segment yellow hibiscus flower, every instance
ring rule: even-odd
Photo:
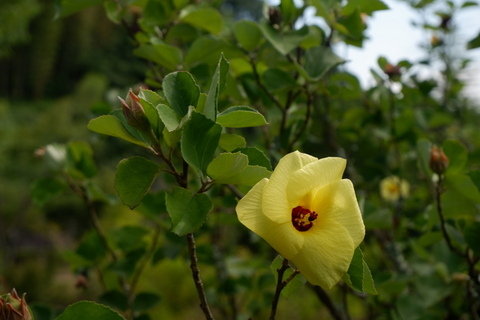
[[[239,202],[236,209],[240,222],[267,241],[270,245],[286,259],[290,260],[309,282],[327,289],[332,288],[348,270],[355,248],[363,241],[365,229],[351,180],[341,178],[346,166],[346,160],[332,157],[321,159],[296,151],[282,158],[269,179],[265,178],[256,184]]]

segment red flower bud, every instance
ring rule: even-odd
[[[25,294],[24,293],[21,299],[14,288],[11,293],[1,296],[0,297],[0,320],[30,320],[33,318],[27,305],[25,298]]]
[[[145,131],[150,129],[150,124],[143,108],[138,97],[130,90],[126,99],[126,101],[119,97],[122,104],[122,111],[129,125],[141,131]]]
[[[444,173],[447,168],[449,164],[449,160],[447,156],[445,154],[442,149],[440,149],[435,146],[433,146],[430,152],[430,156],[429,165],[432,171],[438,174],[440,174]]]
[[[390,80],[394,80],[395,81],[399,79],[401,75],[401,71],[399,66],[393,65],[389,63],[387,63],[387,64],[383,70]]]

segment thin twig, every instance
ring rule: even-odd
[[[446,229],[446,222],[444,217],[441,203],[441,199],[443,176],[441,173],[440,175],[438,175],[439,179],[436,184],[435,187],[435,196],[437,208],[437,211],[440,219],[442,232],[446,242],[450,250],[460,256],[464,258],[469,260],[467,255],[462,252],[457,248],[453,245],[450,237]]]
[[[156,225],[155,232],[153,236],[151,244],[148,250],[143,256],[141,261],[140,261],[135,273],[132,279],[130,286],[130,290],[128,300],[131,304],[132,303],[134,293],[139,280],[141,275],[144,270],[147,263],[150,259],[154,253],[157,246],[158,240],[161,233],[161,229],[160,226]]]
[[[190,232],[187,236],[188,246],[191,264],[190,265],[191,270],[194,281],[200,301],[200,306],[207,320],[213,320],[214,318],[208,304],[204,287],[202,280],[200,276],[200,271],[198,265],[198,261],[196,253],[196,248],[194,235]]]
[[[262,82],[256,66],[255,62],[252,57],[250,60],[250,65],[251,63],[253,73],[257,84],[260,88],[269,98],[274,104],[282,113],[286,112],[286,111],[280,102],[265,86]]]
[[[335,305],[331,299],[327,292],[320,287],[309,284],[309,289],[310,287],[319,299],[327,308],[334,319],[339,320],[346,320],[346,318],[341,312]]]
[[[312,106],[313,102],[313,97],[308,88],[308,84],[305,84],[304,89],[305,89],[305,93],[307,97],[307,103],[306,101],[307,110],[304,121],[301,128],[297,131],[297,133],[294,138],[290,143],[287,151],[289,152],[293,150],[293,148],[294,144],[298,141],[305,131],[307,127],[311,117]]]
[[[284,259],[280,268],[278,270],[277,268],[278,275],[276,289],[272,303],[271,311],[269,319],[274,320],[275,318],[277,308],[281,291],[283,288],[282,284],[283,280],[283,276],[285,272],[289,267],[288,260]]]

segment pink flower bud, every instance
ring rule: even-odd
[[[29,320],[33,319],[33,318],[27,305],[25,298],[25,292],[21,299],[14,288],[11,293],[1,296],[0,297],[0,320]]]
[[[119,97],[122,104],[122,111],[129,125],[138,130],[143,131],[150,129],[150,124],[144,110],[142,106],[139,98],[130,90],[126,99],[126,101]]]

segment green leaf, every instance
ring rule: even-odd
[[[265,22],[260,25],[261,31],[265,37],[272,45],[275,49],[283,55],[286,55],[299,46],[308,34],[309,28],[305,26],[300,29],[283,33],[269,25],[269,24]]]
[[[176,70],[182,61],[182,52],[179,48],[165,43],[158,39],[155,44],[142,44],[137,48],[132,51],[137,56],[146,60],[154,62],[159,65],[164,67],[170,71]]]
[[[122,292],[118,290],[110,290],[106,292],[101,296],[100,295],[99,302],[102,304],[115,309],[119,310],[124,311],[128,309],[128,299],[126,295]]]
[[[208,119],[215,121],[217,116],[218,108],[218,99],[220,94],[225,87],[226,83],[226,77],[228,73],[229,68],[229,64],[222,54],[214,74],[212,80],[206,101],[203,113]]]
[[[261,42],[263,38],[262,33],[257,23],[247,20],[241,20],[236,22],[233,26],[233,31],[236,38],[239,43],[245,50],[249,51],[253,51],[257,47],[258,47]]]
[[[204,222],[208,213],[210,212],[213,207],[209,197],[205,194],[194,194],[188,190],[178,187],[174,187],[172,193],[166,193],[166,207],[172,221],[172,232],[180,236],[183,236],[193,232],[201,226]]]
[[[288,298],[299,291],[305,284],[307,282],[305,278],[303,277],[301,273],[298,273],[287,285],[281,292],[282,295],[286,298]],[[284,279],[288,279],[294,271],[291,269],[287,269],[285,273],[284,274]]]
[[[463,172],[467,163],[468,157],[468,152],[465,146],[456,140],[447,140],[442,144],[442,148],[449,161],[449,165],[447,169],[447,173]]]
[[[152,130],[157,138],[161,138],[163,129],[164,129],[164,125],[162,121],[159,116],[158,110],[157,109],[153,104],[142,98],[140,98],[140,102],[145,112],[147,118],[152,129]]]
[[[480,204],[480,192],[477,187],[468,175],[464,174],[447,171],[445,175],[445,180],[446,186],[450,189],[455,190],[459,194],[469,200],[477,204]]]
[[[480,256],[480,222],[471,222],[465,227],[464,232],[465,240],[469,247],[474,251],[477,256]]]
[[[47,203],[50,200],[61,193],[63,191],[67,189],[67,186],[63,182],[59,180],[54,178],[49,177],[47,178],[43,178],[36,181],[32,184],[31,189],[31,196],[33,201],[36,205],[41,207]]]
[[[346,5],[342,9],[342,15],[349,15],[353,13],[354,11],[358,9],[360,13],[365,13],[369,15],[376,11],[384,10],[388,10],[389,8],[386,4],[379,0],[349,0]]]
[[[334,53],[331,49],[319,46],[312,48],[306,52],[305,58],[306,60],[304,66],[302,66],[295,62],[295,67],[303,77],[310,81],[317,81],[323,78],[326,73],[333,68],[341,64],[345,63],[345,61]]]
[[[123,203],[132,209],[136,207],[141,201],[150,188],[156,177],[159,171],[160,167],[158,164],[139,156],[129,158],[121,160],[117,167],[115,179],[115,187]]]
[[[89,265],[93,265],[97,263],[104,258],[107,252],[104,244],[97,232],[89,231],[83,238],[79,245],[75,251],[75,253],[82,257]]]
[[[417,142],[418,164],[419,168],[423,173],[425,176],[429,177],[432,175],[432,171],[429,167],[430,151],[432,147],[432,146],[431,142],[425,139],[419,139]]]
[[[203,62],[208,62],[214,56],[216,61],[218,58],[218,53],[219,55],[223,50],[227,44],[223,40],[210,37],[204,36],[195,40],[190,47],[188,52],[185,58],[185,64],[190,65],[194,65],[199,64]]]
[[[468,41],[467,45],[467,49],[469,50],[479,48],[480,46],[480,32],[477,36],[469,41]]]
[[[145,256],[146,250],[146,246],[143,246],[136,249],[128,251],[125,255],[121,256],[118,260],[114,261],[109,267],[113,272],[129,277],[133,274],[140,260]]]
[[[355,290],[357,291],[375,295],[378,294],[376,290],[372,276],[367,264],[363,259],[363,253],[358,246],[355,250],[349,269],[343,278],[346,283]]]
[[[196,107],[200,93],[200,89],[191,75],[187,72],[175,72],[167,75],[163,81],[163,87],[165,96],[171,107],[180,117],[184,117],[187,113],[190,105]]]
[[[116,24],[120,24],[123,17],[123,15],[124,11],[120,10],[118,10],[118,7],[114,0],[106,0],[103,4],[106,15],[110,21],[114,22]]]
[[[120,138],[126,141],[139,145],[143,147],[148,147],[145,143],[136,138],[127,131],[118,118],[112,115],[103,115],[90,121],[87,127],[92,131],[98,133]]]
[[[287,25],[292,24],[294,23],[297,16],[297,9],[293,0],[281,0],[280,6],[283,22]]]
[[[160,300],[160,296],[154,293],[144,292],[138,293],[135,297],[132,308],[136,311],[139,312],[145,311],[151,308],[157,304]]]
[[[220,139],[222,129],[220,125],[211,120],[208,119],[203,115],[196,112],[193,112],[190,119],[186,124],[183,130],[181,144],[181,150],[184,158],[187,163],[199,171],[205,171],[208,165],[212,160]]]
[[[159,116],[165,127],[169,132],[171,132],[175,130],[180,126],[180,122],[181,120],[179,116],[173,109],[168,106],[163,104],[159,104],[156,108]]]
[[[164,102],[163,98],[157,93],[154,91],[146,89],[141,89],[138,95],[138,97],[148,102],[153,106],[156,106]]]
[[[114,230],[110,232],[110,236],[113,242],[115,243],[116,247],[125,252],[127,252],[137,248],[145,246],[145,242],[144,239],[149,231],[142,227],[133,225],[127,225],[118,229],[114,229]]]
[[[102,305],[89,301],[81,301],[67,307],[55,320],[77,320],[81,319],[98,320],[126,320],[122,316],[115,311],[110,308],[106,306]]]
[[[262,73],[262,78],[265,85],[269,91],[281,90],[291,88],[297,85],[296,80],[287,72],[281,69],[275,68],[271,68]]]
[[[212,160],[207,169],[207,174],[214,180],[219,183],[229,183],[228,179],[238,174],[244,170],[248,164],[248,157],[240,152],[235,153],[222,153]]]
[[[221,14],[216,10],[212,8],[203,8],[197,9],[195,6],[191,6],[181,11],[180,16],[180,20],[184,22],[205,30],[213,34],[218,34],[222,31],[223,27],[223,19]]]
[[[301,43],[300,45],[302,48],[307,50],[313,47],[317,47],[317,46],[321,45],[324,35],[323,30],[319,28],[320,27],[313,25],[308,26],[309,30],[308,34]]]
[[[466,8],[474,6],[479,6],[479,4],[477,2],[473,1],[465,1],[461,6],[461,8]]]
[[[65,17],[74,13],[90,7],[96,6],[101,4],[106,0],[84,0],[80,1],[76,0],[56,0],[57,4],[57,11],[56,18],[63,17]]]
[[[267,157],[264,152],[259,149],[255,147],[244,147],[246,148],[241,148],[234,150],[240,152],[248,156],[248,161],[249,165],[253,165],[258,166],[265,167],[267,170],[272,171],[272,167],[270,161]]]
[[[93,151],[91,147],[88,143],[84,142],[70,142],[67,146],[67,171],[70,176],[80,179],[91,178],[96,174],[96,168],[93,157]]]
[[[241,172],[235,175],[228,178],[221,180],[223,184],[224,183],[242,185],[252,186],[254,185],[264,178],[270,178],[271,172],[264,167],[259,166],[247,165]]]
[[[244,106],[235,106],[229,108],[218,115],[217,120],[223,127],[236,128],[252,127],[266,125],[267,123],[263,115],[256,110],[252,108]]]
[[[220,138],[219,145],[221,148],[228,152],[234,151],[235,150],[239,148],[244,148],[246,145],[246,141],[244,137],[239,135],[233,134],[229,134],[223,133]]]

